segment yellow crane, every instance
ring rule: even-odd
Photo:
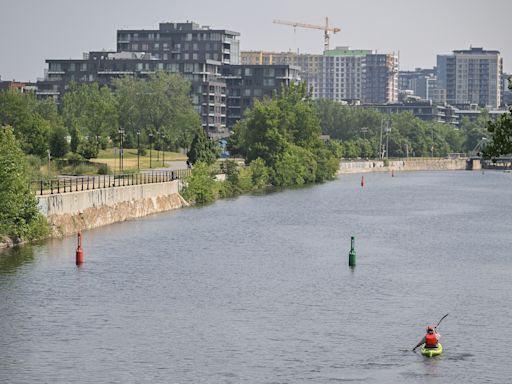
[[[324,31],[324,50],[329,50],[329,35],[332,31],[333,34],[342,30],[339,28],[333,27],[329,27],[328,16],[325,19],[325,26],[322,26],[290,21],[280,20],[273,20],[273,23],[278,24],[293,26],[294,28],[299,27],[304,28],[319,29]]]

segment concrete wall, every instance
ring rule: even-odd
[[[380,172],[395,171],[422,171],[445,170],[463,170],[467,169],[467,164],[466,159],[414,159],[412,160],[390,160],[388,166],[384,166],[384,161],[341,161],[339,170],[337,174],[354,173]]]
[[[52,228],[52,236],[63,236],[72,234],[81,230],[94,228],[113,223],[179,208],[189,204],[179,194],[179,180],[169,182],[110,188],[43,196],[39,196],[39,209],[47,218]]]

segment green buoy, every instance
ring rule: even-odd
[[[351,267],[355,267],[356,265],[356,260],[355,243],[355,239],[353,235],[351,238],[351,249],[349,253],[349,266]]]

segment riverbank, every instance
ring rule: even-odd
[[[119,222],[188,206],[187,202],[179,195],[180,183],[179,179],[174,181],[148,184],[127,186],[59,194],[39,197],[39,209],[47,217],[51,231],[51,237],[60,237],[70,235],[81,231]]]
[[[78,232],[98,227],[184,207],[189,205],[180,194],[180,181],[158,183],[64,193],[38,197],[40,211],[46,216],[50,226],[50,236],[54,238],[72,235]],[[422,171],[463,170],[467,169],[467,159],[405,159],[407,160],[373,161],[342,161],[337,174],[402,171]],[[14,246],[20,244],[10,238],[0,239],[0,249]],[[221,174],[218,179],[224,179]]]

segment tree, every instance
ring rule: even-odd
[[[215,142],[207,137],[203,129],[199,129],[192,141],[190,149],[187,153],[188,158],[191,163],[194,164],[197,162],[203,162],[209,165],[213,164],[218,158],[220,154],[220,147],[217,142]]]
[[[509,112],[502,115],[495,121],[490,121],[487,126],[488,131],[491,133],[491,140],[484,150],[484,157],[495,157],[512,154],[512,106],[509,107]],[[508,88],[512,90],[512,76],[508,78],[509,83]]]
[[[50,136],[49,143],[49,148],[51,155],[55,158],[63,158],[68,152],[70,147],[66,138],[67,134],[67,130],[62,126],[58,126],[54,128]]]
[[[93,157],[97,156],[102,137],[117,137],[118,125],[118,106],[113,94],[107,86],[99,86],[98,83],[84,84],[79,85],[71,82],[69,91],[64,95],[62,115],[66,126],[72,134],[79,133],[75,137],[83,137],[88,139],[89,144],[93,144],[94,150]],[[72,149],[80,147],[76,143],[72,143]]]
[[[191,175],[185,179],[186,186],[183,190],[182,194],[185,199],[191,203],[204,204],[214,201],[217,197],[217,182],[212,171],[206,163],[200,161],[196,163]]]
[[[37,113],[37,101],[32,93],[25,94],[14,90],[9,90],[0,92],[0,125],[7,125],[11,126],[16,137],[25,153],[41,156],[45,156],[48,148],[48,140],[51,128],[50,122]]]
[[[25,239],[31,239],[40,237],[46,234],[48,229],[45,219],[39,212],[37,208],[37,201],[30,189],[27,177],[25,157],[18,141],[15,136],[11,127],[5,126],[0,129],[0,233],[11,237]]]
[[[328,146],[320,139],[321,129],[320,120],[317,115],[313,102],[304,83],[298,85],[292,84],[288,87],[284,87],[271,98],[260,101],[255,101],[253,108],[248,112],[244,120],[235,126],[233,136],[229,146],[236,152],[246,154],[246,162],[249,163],[260,158],[269,171],[270,180],[273,185],[280,186],[298,185],[330,179],[335,175],[337,168],[333,169],[331,165],[337,162],[332,144]],[[319,171],[319,164],[326,167]]]
[[[200,119],[193,107],[190,98],[190,83],[179,74],[171,74],[160,71],[152,75],[147,79],[138,79],[127,77],[119,79],[114,82],[120,113],[120,125],[125,128],[127,143],[135,143],[134,138],[138,130],[146,137],[151,133],[156,137],[164,135],[170,148],[176,149],[189,147],[195,134],[201,127]],[[159,148],[160,142],[155,142],[156,148]]]

